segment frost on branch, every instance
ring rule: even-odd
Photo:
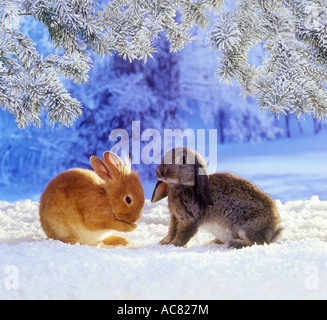
[[[227,82],[236,81],[241,84],[244,93],[256,97],[262,109],[266,109],[275,114],[290,112],[294,112],[300,117],[306,114],[310,114],[320,119],[326,118],[327,110],[326,80],[327,58],[327,4],[323,1],[317,0],[313,1],[295,0],[282,1],[278,0],[263,1],[245,0],[239,0],[234,11],[221,13],[209,35],[211,46],[219,50],[222,54],[218,71],[219,76]],[[249,66],[247,59],[247,55],[251,47],[262,44],[266,52],[266,58],[262,66]]]
[[[90,49],[98,55],[109,55],[118,54],[128,60],[139,59],[147,60],[156,51],[154,40],[158,38],[164,33],[170,42],[172,51],[182,50],[184,43],[193,40],[190,30],[196,22],[205,27],[208,22],[208,9],[219,7],[222,1],[177,1],[157,0],[153,1],[141,0],[117,0],[109,1],[102,9],[93,0],[20,0],[16,2],[5,0],[0,0],[0,19],[1,23],[0,52],[1,69],[0,80],[0,103],[3,109],[7,109],[14,114],[20,128],[24,128],[27,124],[41,125],[40,116],[45,108],[51,124],[59,123],[70,125],[75,117],[81,113],[81,105],[64,88],[59,79],[59,75],[70,78],[79,83],[87,81],[91,60],[89,54]],[[48,31],[50,40],[63,54],[43,57],[38,53],[29,36],[20,32],[20,19],[25,16],[31,16],[42,23]],[[176,12],[178,8],[185,16],[179,21]]]
[[[208,43],[220,52],[218,74],[225,82],[241,84],[243,94],[255,97],[262,108],[274,113],[287,112],[295,112],[299,117],[309,113],[320,119],[325,118],[327,113],[326,83],[327,79],[327,3],[323,0],[237,0],[235,9],[229,12],[221,11],[224,0],[111,0],[101,7],[93,0],[20,0],[16,1],[0,0],[0,62],[0,105],[14,114],[20,127],[28,124],[41,125],[40,116],[45,109],[51,124],[60,123],[68,126],[81,112],[81,106],[64,88],[59,79],[60,74],[79,83],[87,81],[91,63],[90,51],[100,55],[112,55],[117,54],[128,60],[151,58],[156,51],[155,40],[163,36],[169,40],[171,51],[179,51],[189,42],[193,40],[192,28],[196,25],[202,28],[208,27],[212,21],[216,20],[208,35]],[[29,15],[43,24],[48,31],[50,40],[62,53],[43,57],[39,54],[29,36],[20,32],[20,19]],[[265,60],[261,66],[250,65],[248,61],[248,53],[255,45],[263,45],[266,53]]]
[[[89,70],[90,58],[86,55],[78,53],[66,53],[60,56],[56,55],[50,55],[44,58],[38,53],[33,42],[28,35],[24,34],[19,31],[19,20],[20,10],[10,2],[2,2],[0,8],[1,25],[0,33],[0,103],[3,109],[6,109],[14,115],[19,127],[23,128],[27,125],[41,125],[40,117],[44,109],[46,109],[50,124],[60,123],[68,126],[72,124],[74,118],[81,114],[81,106],[79,102],[73,98],[63,86],[59,79],[59,74],[68,77],[78,82],[87,81],[87,73]]]

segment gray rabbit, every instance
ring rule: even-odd
[[[161,164],[157,167],[157,176],[158,180],[153,193],[152,202],[156,202],[168,196],[168,206],[170,213],[169,233],[159,244],[172,244],[176,246],[184,246],[197,232],[200,227],[212,233],[215,237],[214,243],[224,244],[228,248],[240,248],[257,244],[271,243],[277,238],[281,231],[280,224],[280,217],[274,201],[271,197],[262,191],[251,182],[230,173],[218,173],[207,175],[206,162],[200,154],[190,148],[177,148],[168,152],[163,159]]]

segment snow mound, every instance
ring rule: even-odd
[[[40,226],[38,214],[38,203],[27,200],[15,203],[0,202],[0,299],[327,299],[327,201],[321,201],[315,196],[310,201],[277,202],[284,230],[280,239],[275,243],[268,246],[255,246],[238,250],[226,250],[217,245],[211,245],[212,235],[200,231],[190,242],[187,248],[178,248],[171,246],[160,246],[156,244],[167,234],[169,217],[167,204],[164,200],[158,204],[152,204],[147,199],[144,212],[135,231],[124,235],[133,243],[125,248],[111,248],[70,245],[47,239]]]

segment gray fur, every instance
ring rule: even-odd
[[[157,169],[157,178],[162,183],[158,182],[153,194],[152,202],[158,201],[168,195],[168,206],[170,213],[170,222],[168,235],[159,244],[172,244],[176,246],[184,246],[197,232],[200,226],[216,235],[215,243],[225,243],[227,248],[240,248],[253,245],[255,243],[259,244],[270,243],[275,241],[281,230],[280,225],[280,217],[275,203],[271,197],[262,191],[251,182],[230,173],[218,173],[207,175],[205,160],[196,151],[186,148],[179,148],[171,150],[169,156],[173,162],[165,163],[166,155]],[[194,160],[188,162],[189,158]],[[160,186],[161,193],[157,187]]]

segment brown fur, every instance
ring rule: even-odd
[[[168,206],[170,213],[170,222],[168,235],[159,244],[172,244],[178,246],[184,246],[197,232],[200,227],[204,227],[216,236],[215,243],[225,243],[228,248],[240,248],[253,245],[255,243],[259,244],[270,243],[275,241],[281,230],[280,225],[280,217],[273,199],[249,181],[229,173],[218,173],[207,176],[205,160],[193,150],[185,148],[171,150],[172,164],[165,164],[164,159],[157,169],[157,176],[159,181],[156,186],[153,195],[152,202],[158,201],[168,195]],[[193,154],[194,161],[190,163],[186,162],[187,154]],[[201,170],[201,177],[198,176]]]
[[[136,172],[131,172],[121,162],[117,163],[111,162],[107,156],[105,161],[97,157],[91,157],[91,162],[95,171],[83,169],[72,169],[60,174],[49,183],[41,197],[39,210],[42,227],[48,237],[68,243],[77,243],[95,245],[103,240],[104,244],[117,245],[125,245],[129,242],[123,237],[112,236],[106,239],[107,233],[111,230],[126,232],[132,231],[137,227],[136,222],[140,217],[144,202],[144,192],[139,178]],[[124,200],[127,195],[133,200],[130,205]],[[114,155],[117,162],[118,156]],[[106,151],[105,155],[110,154]]]

